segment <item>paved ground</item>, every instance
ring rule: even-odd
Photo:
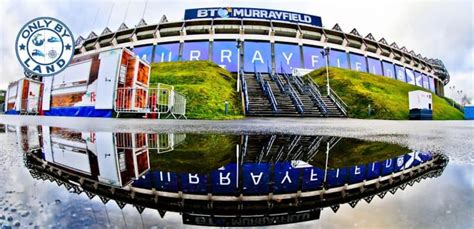
[[[79,130],[88,131],[168,132],[205,133],[227,133],[238,134],[245,133],[278,134],[319,135],[329,135],[390,142],[408,146],[414,149],[429,150],[445,153],[460,161],[469,162],[474,162],[473,156],[474,152],[474,121],[399,121],[377,120],[301,118],[250,118],[242,120],[222,121],[178,120],[157,120],[89,118],[17,116],[0,115],[0,123],[19,125],[45,125],[63,127]]]

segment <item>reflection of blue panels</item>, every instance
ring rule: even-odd
[[[394,165],[393,172],[395,172],[395,173],[400,171],[404,168],[405,162],[405,155],[404,155],[394,158],[394,163],[395,161]]]
[[[373,162],[367,165],[367,172],[366,179],[374,179],[380,176],[381,170],[381,168],[383,164],[383,162]]]
[[[253,163],[247,163],[242,166],[243,173],[242,175],[243,185],[243,194],[268,194],[269,190],[269,165],[266,163],[255,164]]]
[[[268,72],[268,67],[271,66],[271,46],[269,42],[252,42],[248,41],[244,43],[244,72],[254,72],[254,64],[257,71],[260,72]]]
[[[347,179],[347,169],[345,168],[340,168],[336,169],[331,169],[327,171],[327,178],[326,183],[328,187],[336,187],[341,186],[345,184]]]
[[[383,73],[385,74],[382,74],[386,77],[394,79],[395,77],[395,73],[394,66],[393,64],[389,62],[384,61],[382,62],[383,68]]]
[[[168,44],[160,44],[156,45],[155,49],[155,53],[154,57],[153,62],[167,62],[178,61],[179,53],[179,43],[170,43]]]
[[[150,45],[148,46],[137,47],[133,48],[133,52],[141,59],[143,59],[147,61],[149,63],[151,63],[152,59],[153,47],[155,46]]]
[[[158,190],[161,191],[167,191],[174,192],[178,191],[178,183],[177,174],[172,172],[153,171],[155,172],[152,172],[153,178],[154,187]]]
[[[428,76],[424,74],[422,74],[423,82],[423,88],[428,89],[429,89],[429,83]]]
[[[419,157],[422,162],[426,162],[432,159],[432,153],[430,152],[424,151],[420,151],[422,152],[417,152],[419,153]]]
[[[299,46],[296,44],[287,44],[275,43],[275,58],[276,70],[279,74],[285,72],[290,74],[293,68],[301,68],[300,50]]]
[[[415,85],[415,78],[413,70],[407,68],[405,69],[406,73],[406,82],[411,84],[414,85]]]
[[[367,58],[368,64],[368,71],[373,74],[378,75],[383,75],[382,68],[382,64],[380,60],[370,57]]]
[[[238,44],[234,41],[214,41],[213,44],[213,51],[212,58],[213,62],[231,72],[235,72],[237,71],[238,51],[236,45]]]
[[[422,74],[419,72],[415,71],[414,76],[415,74],[415,84],[418,86],[422,87],[423,85],[423,81]]]
[[[134,187],[146,189],[150,189],[153,188],[152,179],[152,175],[151,173],[147,173],[138,179],[134,181],[133,180],[132,186]]]
[[[279,163],[274,164],[274,177],[273,192],[278,194],[279,193],[285,193],[296,192],[298,188],[299,175],[300,171],[299,169],[296,169],[291,166],[291,162],[283,162]]]
[[[363,181],[365,178],[366,170],[366,166],[364,165],[358,165],[354,166],[351,166],[349,169],[349,183],[357,183]]]
[[[185,193],[194,193],[201,194],[208,193],[207,188],[208,179],[206,175],[193,174],[183,173],[181,176],[182,191]]]
[[[392,159],[388,159],[386,160],[381,162],[382,172],[382,176],[384,176],[392,173],[394,168],[395,162],[397,160]]]
[[[430,77],[429,78],[429,87],[432,92],[435,92],[435,87],[434,78]]]
[[[199,60],[208,60],[209,58],[209,42],[205,41],[201,41],[203,42],[185,42],[183,47],[182,58],[184,60],[190,61]]]
[[[310,168],[305,168],[303,173],[302,191],[319,190],[322,186],[322,185],[324,177],[324,171],[318,168],[314,167]]]
[[[396,75],[397,80],[401,81],[406,82],[405,72],[403,67],[399,65],[395,65],[395,69]]]
[[[348,61],[347,54],[345,51],[333,50],[331,48],[329,55],[329,65],[335,67],[344,68],[349,69],[349,65]]]
[[[215,194],[227,194],[232,195],[236,194],[237,190],[237,173],[236,168],[237,170],[236,164],[229,164],[225,166],[216,170],[211,173],[212,185],[212,193]]]
[[[405,163],[404,167],[407,168],[409,168],[421,164],[422,160],[420,157],[420,153],[418,151],[414,151],[414,152],[407,154],[404,157]]]
[[[367,72],[366,58],[364,56],[357,54],[353,53],[349,53],[350,57],[349,56],[350,61],[351,69],[357,71],[363,72]]]
[[[321,55],[322,48],[317,47],[303,46],[303,52],[304,68],[309,69],[319,69],[317,68],[325,67],[325,58]]]

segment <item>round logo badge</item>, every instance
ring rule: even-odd
[[[18,59],[27,72],[41,76],[48,76],[56,74],[65,69],[71,60],[74,54],[74,40],[71,30],[63,23],[59,20],[49,17],[40,17],[32,20],[23,26],[18,35],[16,41],[16,53]]]

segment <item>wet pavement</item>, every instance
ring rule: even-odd
[[[345,119],[305,119],[301,120],[291,119],[256,119],[232,121],[183,121],[76,119],[71,125],[70,118],[0,117],[0,121],[11,125],[0,125],[0,178],[4,183],[0,188],[0,224],[5,227],[50,228],[170,228],[212,226],[263,226],[278,225],[282,227],[307,228],[473,228],[474,176],[473,141],[473,122],[430,122],[368,121]]]

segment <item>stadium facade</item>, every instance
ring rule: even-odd
[[[99,35],[92,32],[85,38],[79,37],[76,42],[76,55],[84,55],[88,53],[120,47],[127,47],[151,63],[173,61],[210,60],[234,73],[243,68],[244,72],[257,72],[291,73],[292,68],[318,69],[325,66],[325,59],[320,52],[325,48],[330,48],[328,60],[330,66],[371,73],[391,78],[428,89],[439,95],[444,95],[443,86],[449,82],[450,77],[441,60],[424,57],[405,47],[400,47],[394,42],[390,44],[383,38],[377,41],[371,33],[363,37],[355,28],[348,33],[342,31],[339,25],[335,25],[330,29],[322,25],[321,18],[312,15],[274,10],[247,8],[229,8],[207,8],[186,10],[184,20],[171,22],[164,15],[158,24],[148,24],[142,19],[136,27],[128,27],[123,23],[115,33],[107,28]],[[237,49],[237,40],[242,42]]]

